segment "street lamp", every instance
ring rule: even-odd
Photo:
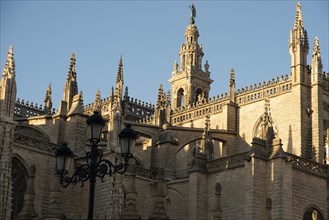
[[[103,154],[102,150],[97,148],[101,138],[102,128],[105,124],[105,122],[99,112],[95,111],[94,114],[87,119],[88,138],[91,147],[91,151],[86,153],[86,158],[85,156],[86,163],[78,167],[72,176],[67,175],[70,163],[73,157],[73,153],[67,145],[67,143],[63,143],[63,145],[57,149],[56,154],[57,173],[60,175],[60,182],[62,187],[68,187],[71,183],[75,185],[81,181],[81,187],[83,187],[85,181],[89,180],[90,185],[89,196],[88,220],[93,220],[94,198],[96,178],[97,177],[101,178],[102,182],[105,176],[111,176],[117,173],[121,174],[125,173],[129,165],[129,159],[133,157],[133,151],[138,134],[128,125],[120,132],[119,136],[121,148],[121,155],[124,159],[124,163],[114,164],[109,160],[102,158]]]

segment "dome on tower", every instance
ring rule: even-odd
[[[186,27],[185,36],[191,35],[199,37],[199,32],[197,26],[194,24],[189,24],[187,28]]]

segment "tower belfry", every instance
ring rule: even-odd
[[[202,59],[204,54],[202,49],[202,45],[198,43],[199,33],[198,29],[195,23],[196,9],[193,3],[191,7],[191,16],[190,23],[185,31],[185,43],[182,44],[179,55],[180,57],[180,69],[179,64],[175,62],[173,71],[172,76],[170,80],[173,98],[172,101],[172,108],[185,107],[194,103],[198,101],[198,99],[208,98],[210,89],[210,84],[214,81],[210,78],[209,65],[207,61],[204,67],[204,71],[202,68]]]

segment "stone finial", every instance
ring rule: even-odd
[[[158,95],[156,105],[157,108],[160,108],[161,106],[161,104],[163,96],[163,87],[161,83],[158,90]]]
[[[322,64],[320,48],[319,41],[317,37],[315,37],[313,49],[312,56],[312,73],[316,73],[321,74],[322,72],[323,65]],[[320,80],[323,77],[319,77]]]
[[[230,101],[234,103],[235,101],[235,75],[233,67],[230,72],[230,81],[229,85],[230,97]]]
[[[301,9],[301,5],[299,1],[296,6],[296,14],[295,19],[294,28],[298,28],[299,26],[303,28],[304,28],[303,18]]]
[[[76,80],[76,75],[75,66],[76,62],[75,55],[76,54],[72,53],[70,63],[70,65],[67,78],[69,79],[70,78],[74,80]]]
[[[128,90],[128,86],[125,87],[124,99],[127,100],[128,100],[129,96]],[[113,87],[112,86],[112,88],[113,88]]]
[[[75,61],[76,61],[74,52],[72,54],[70,62],[70,65],[64,88],[64,91],[62,101],[66,102],[66,110],[67,112],[70,111],[71,105],[72,105],[73,97],[78,94],[78,89],[76,73],[75,68]]]
[[[301,5],[300,2],[298,2],[296,8],[296,14],[295,18],[294,27],[291,31],[290,34],[290,47],[295,48],[296,48],[297,45],[302,45],[306,52],[308,52],[308,39],[307,32],[304,28],[303,18],[301,9]],[[292,53],[294,50],[293,48]]]
[[[13,46],[11,45],[10,44],[9,48],[6,62],[4,66],[4,69],[2,75],[5,76],[3,75],[14,76],[15,74],[15,64],[13,50]]]
[[[93,111],[101,112],[101,97],[100,90],[97,90],[95,100],[93,104]]]
[[[114,100],[114,88],[112,85],[110,93],[110,101],[113,102]]]
[[[175,61],[174,66],[174,70],[175,72],[178,71],[178,64],[176,60]]]
[[[117,100],[115,101],[121,101],[122,97],[124,81],[123,68],[122,60],[122,56],[121,56],[119,61],[117,74],[116,79],[115,95]]]
[[[118,69],[117,73],[116,82],[120,82],[120,81],[124,82],[123,67],[122,56],[120,56],[119,64],[118,65]]]
[[[52,111],[52,93],[51,84],[49,84],[46,91],[44,102],[44,111],[46,114],[50,114]]]
[[[235,75],[233,67],[230,72],[230,87],[235,86]]]

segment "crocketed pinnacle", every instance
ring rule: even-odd
[[[309,44],[308,39],[307,31],[305,30],[302,15],[301,6],[299,2],[298,3],[296,7],[296,15],[294,24],[294,28],[290,31],[290,43],[289,41],[290,46],[290,50],[291,54],[297,52],[295,51],[299,49],[297,48],[301,48],[303,53],[308,53]]]
[[[13,47],[14,46],[10,45],[8,52],[7,60],[6,61],[2,75],[6,75],[13,76],[15,75],[15,64],[13,51]]]
[[[75,66],[76,62],[75,55],[76,54],[72,53],[70,64],[70,65],[67,78],[73,80],[71,79],[75,80],[76,78],[76,73]]]
[[[118,66],[118,70],[116,80],[116,82],[120,82],[120,81],[124,82],[123,68],[122,57],[121,55]]]
[[[235,75],[234,70],[232,67],[230,74],[230,87],[235,85]]]
[[[113,101],[114,99],[114,88],[112,85],[110,93],[110,101]]]
[[[158,90],[158,95],[157,100],[156,107],[160,107],[163,95],[163,88],[161,83]]]
[[[93,111],[95,111],[100,112],[101,110],[101,97],[100,90],[97,90],[95,100],[93,106]]]
[[[304,28],[303,18],[301,9],[301,5],[299,1],[296,6],[296,13],[294,27],[296,30],[299,26],[300,27]]]
[[[44,110],[46,113],[50,113],[50,112],[52,108],[52,93],[51,84],[49,84],[46,91],[44,102]]]
[[[319,41],[317,37],[315,37],[313,48],[312,57],[312,61],[311,65],[312,69],[312,73],[321,73],[322,71],[323,66],[321,56]]]
[[[320,58],[321,60],[321,55],[319,42],[318,37],[315,37],[313,49],[312,57],[316,56]]]

